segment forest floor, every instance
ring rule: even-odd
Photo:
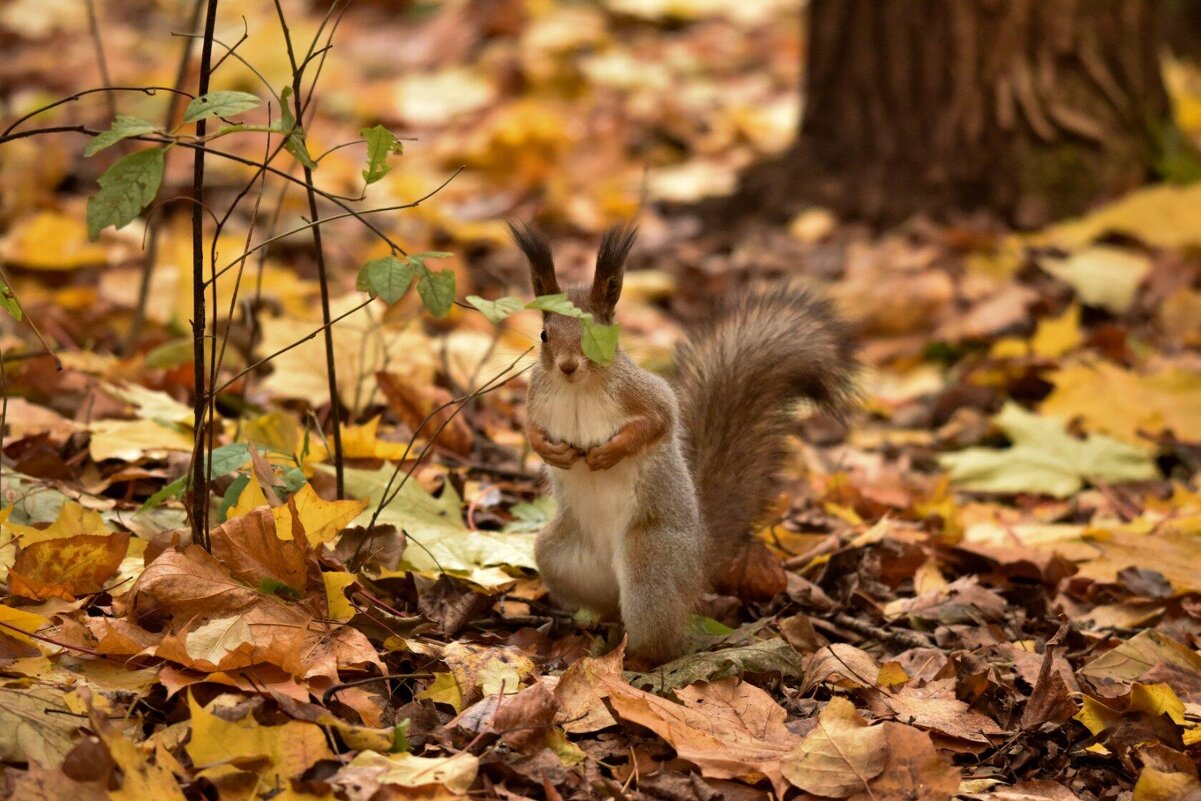
[[[85,159],[88,137],[66,132],[0,144],[0,262],[7,287],[0,318],[5,394],[0,533],[0,799],[646,798],[651,799],[1201,799],[1201,186],[1154,186],[1042,231],[1016,234],[984,215],[946,224],[917,219],[882,234],[813,208],[780,225],[764,220],[711,229],[681,207],[731,190],[741,169],[788,146],[796,129],[801,38],[794,0],[735,5],[708,0],[407,3],[361,0],[340,20],[305,123],[318,186],[365,209],[424,202],[370,218],[393,239],[454,275],[456,295],[529,297],[524,262],[507,240],[504,219],[534,219],[551,238],[562,274],[586,278],[603,227],[636,216],[641,228],[618,313],[623,347],[641,364],[669,374],[675,346],[711,300],[747,283],[802,277],[831,296],[860,332],[863,402],[848,424],[800,414],[776,513],[758,535],[769,555],[747,579],[781,591],[762,603],[710,595],[692,623],[699,651],[649,673],[623,672],[620,631],[555,609],[535,572],[532,538],[554,511],[523,433],[525,381],[540,313],[522,310],[497,326],[464,303],[435,318],[424,288],[389,304],[356,290],[357,268],[391,250],[353,217],[323,225],[335,332],[347,500],[335,501],[323,336],[255,364],[322,327],[314,247],[307,229],[258,251],[216,284],[223,354],[214,441],[211,555],[190,543],[182,486],[192,448],[190,154],[170,152],[157,210],[158,252],[145,323],[130,342],[147,228],[143,220],[88,241],[86,202],[104,168],[141,145],[127,141]],[[44,103],[101,84],[85,4],[16,0],[0,7],[0,118],[5,126]],[[112,86],[174,85],[186,4],[97,2],[100,37]],[[303,188],[227,159],[209,158],[207,208],[219,217],[250,186],[217,242],[218,264],[309,219]],[[288,81],[288,59],[274,6],[254,0],[221,0],[217,37],[279,89]],[[364,146],[329,149],[378,123],[406,140],[387,173],[364,189]],[[1173,60],[1165,64],[1183,132],[1201,136],[1201,72]],[[23,124],[106,129],[113,114],[97,93]],[[113,92],[117,113],[161,120],[167,92]],[[269,95],[243,63],[227,58],[212,87]],[[310,42],[323,18],[307,5],[284,3],[294,39]],[[220,148],[257,162],[267,146],[260,134],[222,137]],[[274,165],[295,178],[301,169],[284,153]]]

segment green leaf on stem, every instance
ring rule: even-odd
[[[387,163],[388,156],[393,153],[403,154],[403,143],[390,131],[380,124],[370,128],[365,128],[360,131],[361,135],[366,139],[368,147],[368,159],[366,169],[362,172],[365,182],[369,185],[381,179],[389,173],[391,168]]]
[[[117,115],[109,129],[99,134],[90,140],[84,152],[85,157],[89,157],[124,139],[160,131],[160,126],[142,119],[126,115]]]
[[[603,366],[608,365],[615,356],[620,328],[618,324],[605,325],[594,323],[590,320],[585,320],[581,340],[581,345],[584,355],[593,362]]]
[[[164,169],[164,151],[161,147],[136,152],[124,157],[111,165],[99,179],[100,191],[89,198],[87,205],[87,219],[89,238],[95,242],[101,230],[111,225],[119,229],[135,219],[142,210],[154,200],[161,185]]]
[[[223,117],[233,116],[256,107],[261,104],[260,98],[248,93],[237,91],[222,90],[208,93],[192,100],[185,110],[184,123],[190,123],[216,116]]]
[[[223,476],[243,466],[250,458],[249,446],[245,443],[234,443],[218,447],[212,451],[209,473],[209,480]],[[181,496],[190,484],[191,470],[168,484],[148,498],[142,505],[141,511],[156,506],[169,499]]]
[[[418,283],[418,290],[423,303],[427,310],[435,316],[441,318],[447,316],[454,302],[455,290],[455,276],[453,271],[448,269],[435,272],[431,271],[422,263],[414,258],[421,267],[421,273]]]
[[[591,315],[577,308],[567,297],[566,293],[539,296],[526,304],[526,308],[539,310],[550,313],[554,313],[586,320],[591,320]]]
[[[391,305],[399,300],[408,290],[415,268],[411,259],[402,260],[392,256],[367,261],[360,269],[356,284],[358,289],[375,294]]]
[[[281,118],[278,124],[278,130],[286,135],[284,145],[286,150],[300,163],[311,170],[316,169],[318,165],[313,159],[307,149],[304,130],[298,123],[293,115],[290,103],[293,89],[289,86],[285,86],[280,93]]]
[[[479,296],[472,295],[467,297],[466,301],[478,310],[491,322],[497,324],[526,306],[521,299],[513,297],[504,297],[494,300],[487,300]]]
[[[18,322],[23,319],[23,312],[19,302],[10,288],[4,283],[0,281],[0,307],[7,311]]]

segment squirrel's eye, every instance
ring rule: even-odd
[[[548,340],[547,332],[544,328],[541,332],[540,338],[543,343],[546,343]]]

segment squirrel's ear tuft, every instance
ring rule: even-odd
[[[594,280],[589,297],[591,304],[601,317],[610,320],[621,293],[625,262],[636,238],[637,227],[629,223],[622,223],[608,229],[603,236],[598,253]]]
[[[525,254],[530,264],[532,289],[536,296],[557,294],[561,291],[557,282],[551,249],[546,239],[539,234],[527,223],[517,224],[509,220],[507,224],[514,242]]]

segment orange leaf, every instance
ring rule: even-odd
[[[20,551],[9,574],[9,589],[11,594],[39,600],[51,597],[74,600],[76,596],[99,592],[103,587],[103,583],[116,572],[127,552],[129,544],[129,535],[124,532],[100,536],[83,535],[34,543]]]

